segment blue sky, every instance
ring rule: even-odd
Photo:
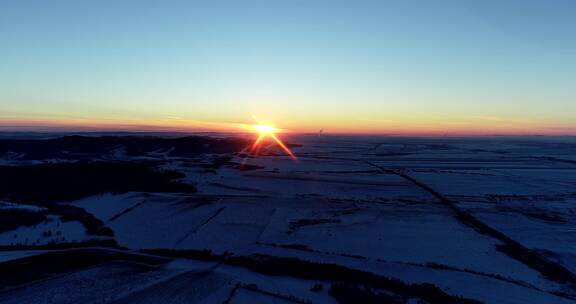
[[[399,1],[278,1],[19,1],[0,1],[0,118],[4,124],[89,124],[203,126],[250,121],[253,113],[295,130],[318,129],[376,132],[535,133],[573,133],[576,128],[576,1]]]

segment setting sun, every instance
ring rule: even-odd
[[[253,116],[254,120],[258,123],[251,126],[255,133],[258,133],[258,137],[255,141],[250,148],[250,153],[253,154],[258,155],[262,146],[263,140],[267,138],[273,139],[276,144],[291,158],[295,160],[297,159],[293,152],[274,134],[278,132],[278,129],[270,124],[266,123],[262,123],[256,116]]]
[[[256,124],[258,125],[253,125],[252,127],[261,134],[265,135],[268,134],[272,134],[277,132],[277,129],[274,127],[270,125],[262,124]]]

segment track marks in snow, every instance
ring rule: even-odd
[[[216,210],[213,214],[200,224],[198,225],[187,233],[175,243],[173,247],[175,248],[177,247],[183,242],[191,235],[197,232],[204,226],[207,224],[216,217],[224,210],[226,209],[226,205]]]
[[[382,167],[367,161],[366,163],[370,165],[381,169],[382,171],[392,173],[404,178],[419,187],[428,192],[435,197],[442,203],[454,211],[456,219],[465,225],[469,226],[479,233],[490,236],[503,243],[502,245],[498,245],[497,249],[512,258],[537,271],[545,277],[552,281],[569,286],[573,289],[576,289],[576,275],[561,265],[550,260],[540,254],[536,251],[528,248],[499,231],[481,221],[471,214],[458,207],[456,203],[427,185],[419,181],[407,174],[402,170],[392,169]]]
[[[128,213],[144,204],[147,201],[145,200],[143,201],[138,203],[125,209],[118,213],[112,216],[108,221],[111,222]]]

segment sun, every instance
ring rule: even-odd
[[[276,134],[280,130],[270,124],[266,123],[262,123],[259,119],[253,116],[257,123],[251,126],[252,131],[258,134],[258,137],[255,141],[251,146],[249,150],[251,154],[258,155],[262,145],[264,139],[270,138],[290,157],[295,160],[297,159],[293,152],[280,140]]]
[[[266,124],[255,124],[257,125],[252,125],[252,128],[259,132],[260,134],[265,135],[273,134],[277,132],[277,129],[274,127],[270,125]]]

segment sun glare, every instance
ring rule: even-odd
[[[251,146],[249,150],[250,154],[259,155],[263,142],[266,138],[270,138],[290,157],[295,160],[297,159],[293,152],[281,141],[275,133],[278,133],[279,129],[270,124],[265,124],[261,122],[258,118],[253,116],[257,123],[251,126],[253,131],[258,134],[258,138],[255,141]]]

